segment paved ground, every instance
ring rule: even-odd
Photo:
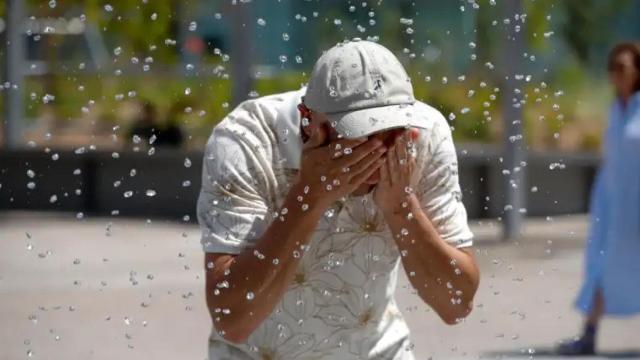
[[[82,359],[205,359],[209,321],[204,301],[202,271],[203,262],[198,240],[198,229],[193,225],[154,220],[113,218],[86,218],[78,221],[72,213],[23,213],[0,213],[0,359]],[[498,241],[499,228],[495,222],[473,222],[482,274],[476,308],[464,324],[446,326],[412,293],[404,276],[400,279],[397,294],[398,301],[410,325],[417,359],[483,358],[547,358],[544,351],[558,340],[574,334],[580,326],[580,316],[570,308],[582,274],[582,247],[587,224],[584,216],[528,220],[523,239],[507,245]],[[608,356],[640,359],[640,317],[625,320],[607,319],[601,330],[600,344]]]

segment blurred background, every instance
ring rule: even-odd
[[[416,98],[436,107],[447,117],[457,144],[464,201],[477,239],[484,278],[478,308],[464,325],[445,329],[425,306],[418,303],[405,281],[398,291],[405,311],[412,312],[416,351],[422,360],[431,357],[528,356],[575,331],[579,318],[571,309],[571,301],[579,285],[590,189],[599,162],[602,139],[613,94],[606,75],[607,53],[616,42],[640,40],[640,0],[493,0],[417,1],[395,0],[347,1],[324,0],[58,1],[7,0],[0,2],[0,110],[0,330],[0,359],[35,358],[176,358],[204,358],[209,321],[203,298],[202,259],[195,217],[195,204],[200,184],[202,150],[214,126],[239,103],[247,99],[301,88],[322,51],[345,39],[357,37],[379,42],[395,52],[411,76]],[[636,319],[610,325],[603,340],[612,351],[625,351],[640,323]],[[158,129],[157,135],[145,137],[151,127]]]
[[[542,153],[530,160],[533,167],[540,161],[546,170],[542,180],[563,170],[570,174],[579,168],[586,183],[570,189],[538,187],[538,195],[529,194],[530,206],[512,204],[515,210],[526,209],[536,215],[585,211],[585,194],[599,148],[612,93],[606,81],[606,54],[615,42],[639,38],[640,28],[634,19],[640,11],[640,1],[560,1],[544,0],[513,2],[479,1],[424,2],[398,1],[346,2],[340,1],[228,1],[120,1],[16,2],[13,11],[7,2],[0,4],[4,80],[2,85],[3,150],[22,151],[19,156],[28,156],[34,176],[29,177],[23,161],[3,154],[3,163],[19,165],[19,170],[0,172],[2,208],[44,208],[100,213],[141,214],[147,209],[140,183],[146,183],[157,195],[156,202],[176,200],[174,211],[154,209],[167,215],[193,215],[193,198],[198,189],[199,154],[213,127],[228,111],[245,99],[296,89],[303,85],[318,55],[338,41],[357,37],[378,41],[394,51],[409,71],[417,98],[435,106],[449,119],[455,136],[469,165],[462,172],[472,217],[497,217],[505,210],[501,195],[490,184],[503,182],[500,165],[484,166],[498,159],[504,141],[521,144],[530,152]],[[152,124],[164,133],[155,143],[134,135]],[[174,164],[181,179],[163,177],[155,162]],[[504,127],[510,118],[522,120],[515,132]],[[152,189],[153,182],[175,180],[161,189]],[[15,35],[9,42],[11,20],[17,17]],[[554,199],[571,189],[576,198]],[[540,155],[562,152],[555,161]],[[137,177],[123,173],[132,168],[139,170]],[[146,176],[145,163],[155,175]],[[578,163],[567,171],[565,162]],[[500,173],[490,179],[493,167]]]

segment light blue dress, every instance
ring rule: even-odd
[[[640,92],[636,92],[630,99],[625,108],[618,98],[610,109],[608,130],[605,137],[603,162],[595,181],[590,202],[590,229],[587,241],[585,264],[585,281],[574,305],[585,313],[589,313],[592,307],[595,290],[600,287],[603,293],[605,306],[604,313],[610,315],[628,315],[640,313]]]

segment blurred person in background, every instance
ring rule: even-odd
[[[141,140],[145,140],[150,146],[180,147],[184,141],[182,131],[179,126],[175,123],[175,111],[170,111],[170,117],[164,125],[159,122],[156,108],[151,102],[147,101],[140,102],[140,115],[133,124],[129,132],[128,140],[135,143],[134,137],[137,135]]]
[[[590,226],[585,257],[585,280],[574,305],[587,316],[581,336],[563,342],[557,347],[557,352],[564,355],[587,355],[595,353],[596,336],[599,323],[603,315],[626,316],[640,313],[640,206],[640,44],[622,43],[614,47],[608,56],[608,69],[611,82],[615,90],[615,99],[610,109],[608,127],[604,141],[603,162],[593,185],[590,207]]]
[[[459,185],[457,159],[449,125],[440,111],[415,99],[409,77],[393,53],[377,43],[355,39],[330,48],[317,60],[306,88],[244,101],[214,128],[204,153],[202,187],[198,201],[198,218],[202,231],[201,243],[205,252],[206,298],[213,324],[209,345],[209,359],[374,359],[413,360],[408,327],[393,298],[401,264],[418,296],[448,324],[456,324],[470,313],[480,277]]]

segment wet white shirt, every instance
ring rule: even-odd
[[[228,343],[213,327],[209,342],[209,359],[377,359],[414,360],[410,347],[409,330],[393,298],[401,261],[399,252],[381,212],[375,205],[371,192],[363,196],[348,196],[344,202],[338,200],[321,219],[301,259],[294,280],[272,314],[241,344]],[[201,193],[198,200],[198,218],[202,233],[201,243],[205,252],[237,254],[257,241],[274,218],[274,212],[279,210],[299,170],[302,145],[300,134],[300,118],[296,107],[305,91],[303,89],[244,101],[215,127],[207,144],[204,156]],[[427,114],[428,124],[416,141],[416,164],[413,187],[423,209],[444,240],[456,247],[471,246],[473,235],[468,227],[466,210],[461,200],[457,160],[449,126],[440,112],[419,101],[416,106]]]

